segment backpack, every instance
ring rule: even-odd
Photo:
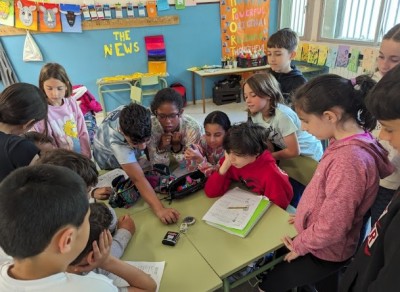
[[[178,82],[176,82],[172,84],[171,83],[170,87],[177,91],[182,97],[183,104],[184,108],[187,104],[186,92],[186,88],[180,83]]]

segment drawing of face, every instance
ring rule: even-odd
[[[39,8],[43,13],[43,20],[46,26],[51,29],[56,27],[56,13],[58,12],[58,8],[55,8],[47,9],[43,6],[40,6]]]
[[[36,6],[32,5],[33,6],[23,6],[22,2],[20,1],[17,2],[17,6],[19,9],[19,17],[21,21],[23,24],[24,25],[28,27],[32,25],[33,21],[33,16],[32,12],[36,10]]]

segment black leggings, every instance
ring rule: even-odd
[[[277,265],[273,270],[269,271],[259,285],[259,289],[270,292],[285,292],[293,288],[294,288],[316,283],[341,269],[348,261],[348,260],[341,262],[331,262],[319,259],[311,254],[306,255],[298,258],[289,263],[287,262],[283,262]]]

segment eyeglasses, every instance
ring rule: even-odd
[[[180,113],[175,113],[167,115],[165,114],[157,114],[156,112],[156,115],[157,119],[162,120],[171,119],[169,120],[174,119],[180,116]]]

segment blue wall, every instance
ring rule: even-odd
[[[34,34],[33,37],[40,48],[44,58],[44,62],[22,62],[22,54],[25,36],[5,36],[1,39],[15,71],[20,81],[37,84],[40,69],[47,62],[58,62],[65,67],[73,84],[85,84],[93,94],[97,96],[96,79],[106,76],[123,75],[135,72],[147,72],[147,60],[144,43],[144,36],[162,34],[166,44],[167,60],[169,76],[167,80],[169,84],[178,81],[186,86],[188,99],[192,99],[191,80],[191,74],[185,70],[191,66],[210,64],[219,64],[221,53],[219,12],[219,3],[210,3],[187,8],[183,10],[176,10],[173,6],[169,11],[160,12],[159,15],[180,15],[180,25],[135,28],[84,31],[80,34],[70,33]],[[103,45],[116,42],[112,32],[130,30],[131,42],[138,42],[140,50],[138,53],[128,54],[122,57],[112,56],[104,57]],[[113,95],[111,100],[110,95],[106,95],[106,104],[108,109],[114,108],[120,103],[126,103],[130,100],[128,94],[120,93]],[[272,0],[271,4],[270,23],[270,34],[277,30],[277,0]],[[207,78],[206,87],[206,96],[210,97],[213,81]],[[200,81],[196,82],[196,99],[201,99],[200,86]]]

